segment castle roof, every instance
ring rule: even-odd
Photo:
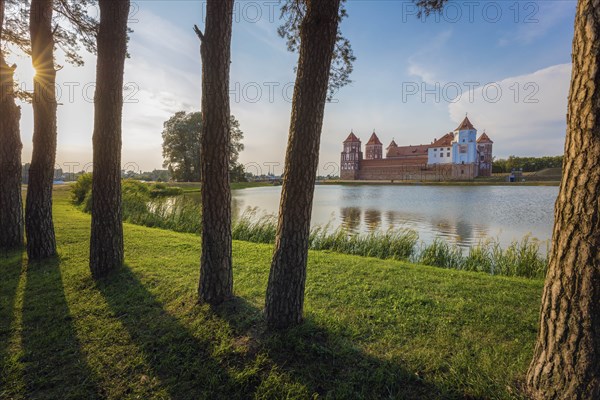
[[[460,131],[465,130],[475,130],[474,126],[472,124],[468,118],[467,115],[465,118],[456,130]]]
[[[493,142],[488,136],[485,132],[477,139],[477,143],[493,143]]]
[[[381,141],[380,141],[375,132],[374,131],[370,138],[368,142],[367,141],[367,145],[382,145]]]
[[[389,149],[387,153],[386,158],[406,157],[410,158],[415,157],[424,157],[426,163],[428,152],[430,145],[418,145],[414,146],[405,146],[399,147],[397,146]]]
[[[398,147],[398,146],[395,141],[396,140],[392,140],[392,141],[386,149],[389,149],[393,147]]]
[[[353,132],[351,132],[349,136],[347,138],[343,143],[353,143],[358,142],[358,143],[362,142],[355,136]]]
[[[439,139],[433,142],[430,146],[431,147],[447,147],[451,146],[452,142],[454,139],[454,133],[450,132],[443,136]]]

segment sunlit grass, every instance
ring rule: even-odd
[[[261,319],[273,245],[233,241],[233,262],[236,300],[214,310],[196,304],[201,241],[197,235],[124,224],[126,265],[103,282],[93,282],[88,269],[90,217],[70,204],[67,190],[55,191],[54,213],[60,258],[45,263],[29,264],[24,254],[16,253],[0,259],[0,399],[164,399],[214,399],[409,398],[473,398],[506,399],[519,397],[517,389],[530,360],[535,339],[542,282],[534,279],[508,278],[321,251],[310,251],[306,286],[305,323],[287,332],[268,335]]]

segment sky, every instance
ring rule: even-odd
[[[495,157],[558,155],[563,153],[571,62],[571,48],[576,1],[451,1],[442,14],[419,20],[412,1],[380,0],[347,0],[348,17],[340,28],[352,44],[356,58],[351,84],[339,90],[326,107],[321,144],[319,175],[337,174],[342,142],[352,130],[365,143],[374,130],[386,146],[393,138],[400,146],[428,143],[455,129],[467,113],[480,135],[484,130],[494,142]],[[133,0],[129,24],[132,30],[125,70],[125,103],[123,113],[123,169],[145,171],[162,168],[162,131],[164,122],[177,111],[199,111],[201,95],[201,66],[198,40],[192,28],[195,23],[203,28],[206,2],[197,0]],[[285,156],[297,55],[287,51],[285,41],[276,34],[280,23],[278,1],[237,0],[234,15],[230,93],[232,113],[240,122],[246,148],[239,158],[249,172],[282,174]],[[85,67],[74,67],[57,60],[63,67],[56,76],[59,100],[57,165],[66,171],[91,170],[95,57],[84,50]],[[31,159],[32,117],[31,105],[22,104],[23,163]],[[18,65],[16,76],[23,88],[31,90],[33,71],[27,58],[14,53],[10,60]],[[98,16],[98,8],[90,8],[90,13]]]

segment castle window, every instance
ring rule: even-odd
[[[448,151],[447,156],[448,157],[450,157],[450,153]]]
[[[433,150],[437,152],[437,148],[433,148],[435,149]]]
[[[440,157],[444,157],[444,154],[442,153],[440,153]]]
[[[480,158],[481,161],[484,161],[484,155],[481,155]]]

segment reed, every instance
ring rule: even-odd
[[[540,250],[540,242],[528,236],[518,241],[514,241],[507,247],[503,249],[497,239],[486,240],[466,249],[437,237],[430,245],[420,242],[417,232],[408,229],[381,231],[364,234],[351,233],[343,228],[331,229],[331,224],[313,228],[310,233],[309,248],[313,250],[324,250],[353,255],[386,259],[403,260],[443,268],[487,273],[493,275],[516,276],[530,278],[544,278],[547,268],[547,259]],[[194,200],[184,196],[166,197],[174,193],[180,193],[180,189],[159,185],[150,185],[126,179],[123,183],[123,219],[130,223],[188,233],[201,234],[201,206]],[[232,223],[232,239],[242,241],[271,244],[275,242],[278,221],[274,215],[260,215],[257,208],[246,211]],[[77,184],[73,185],[72,194],[73,201],[80,204],[83,210],[89,212],[91,204],[91,190],[90,177],[86,176]]]

